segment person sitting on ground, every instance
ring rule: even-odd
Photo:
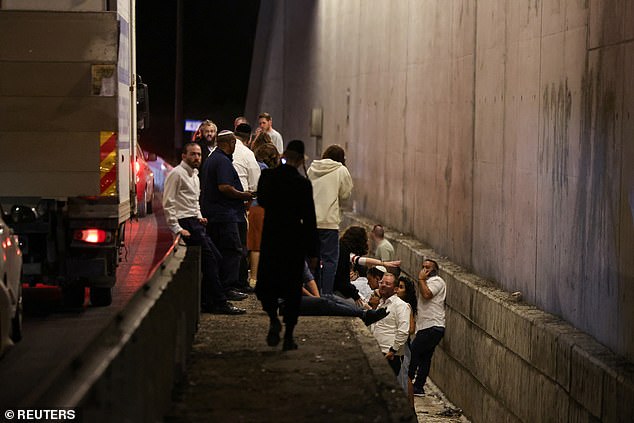
[[[379,283],[387,269],[383,266],[375,266],[371,267],[367,270],[366,275],[371,292],[376,294],[376,297],[379,297],[378,292]]]
[[[400,260],[385,262],[372,258],[363,256],[368,252],[368,244],[367,233],[365,229],[359,226],[350,226],[343,234],[339,242],[339,257],[335,275],[334,290],[345,298],[351,298],[360,307],[364,307],[364,302],[361,298],[357,289],[350,281],[350,269],[352,264],[364,266],[386,266],[398,268],[401,262]]]
[[[303,294],[300,306],[300,315],[305,316],[331,316],[358,317],[368,326],[386,317],[390,312],[386,309],[382,308],[375,310],[371,309],[367,310],[350,303],[335,296],[331,296],[321,297],[315,280],[307,264],[305,263],[303,279],[304,284],[302,290]]]
[[[372,293],[372,288],[369,286],[367,277],[365,277],[366,274],[364,266],[354,265],[353,266],[350,272],[350,278],[351,282],[357,289],[362,299],[367,303]],[[360,275],[363,274],[363,276]]]
[[[410,323],[410,309],[407,303],[398,297],[395,286],[396,280],[396,276],[388,272],[384,274],[379,286],[379,291],[381,295],[381,302],[378,309],[386,309],[389,313],[387,317],[372,325],[371,330],[395,375],[398,376],[401,366],[401,358],[407,340]]]

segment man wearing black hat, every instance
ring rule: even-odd
[[[242,248],[237,224],[245,222],[245,202],[252,199],[252,192],[243,188],[237,172],[232,163],[232,156],[236,147],[236,139],[233,133],[229,131],[221,131],[217,137],[217,148],[213,151],[204,165],[201,176],[201,210],[204,217],[208,219],[207,231],[222,255],[220,266],[220,280],[229,300],[238,300],[246,298],[245,294],[239,291],[238,274],[240,261],[242,254]]]
[[[286,326],[284,337],[283,350],[290,350],[298,348],[293,338],[293,332],[297,322],[301,300],[304,263],[307,257],[312,258],[312,266],[316,265],[318,242],[315,212],[311,183],[299,173],[298,168],[304,165],[304,145],[302,141],[294,140],[289,143],[283,156],[287,161],[277,168],[267,169],[262,172],[258,186],[258,202],[265,209],[265,213],[261,244],[261,252],[256,289],[256,293],[270,319],[270,326],[267,337],[267,345],[274,346],[280,342],[281,324],[277,316],[279,306],[278,299],[282,298],[284,306],[284,322]]]

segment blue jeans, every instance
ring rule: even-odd
[[[318,229],[318,232],[320,244],[320,257],[322,266],[316,281],[322,295],[332,295],[334,290],[334,284],[339,256],[339,237],[338,230],[326,229]]]
[[[333,295],[334,296],[316,297],[302,296],[299,314],[305,316],[345,316],[362,318],[364,314],[364,311],[356,306],[338,297]]]

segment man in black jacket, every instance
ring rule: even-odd
[[[279,306],[278,299],[282,299],[284,306],[284,322],[286,326],[284,337],[283,350],[298,349],[293,337],[293,332],[297,323],[302,293],[302,278],[306,257],[312,258],[312,266],[316,265],[318,238],[311,182],[299,173],[298,168],[304,166],[304,145],[302,141],[294,140],[289,143],[283,157],[286,162],[277,168],[263,170],[258,185],[258,202],[265,210],[256,293],[270,319],[270,326],[267,338],[268,345],[275,346],[280,342],[281,324],[277,316]]]

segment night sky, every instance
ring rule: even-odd
[[[200,119],[209,118],[218,124],[219,129],[232,129],[234,117],[243,114],[249,79],[251,59],[259,5],[259,0],[183,0],[183,119]],[[176,2],[158,2],[154,0],[137,0],[137,70],[149,88],[150,110],[150,128],[142,133],[140,141],[144,149],[156,152],[170,161],[174,161],[174,122],[176,51]]]

